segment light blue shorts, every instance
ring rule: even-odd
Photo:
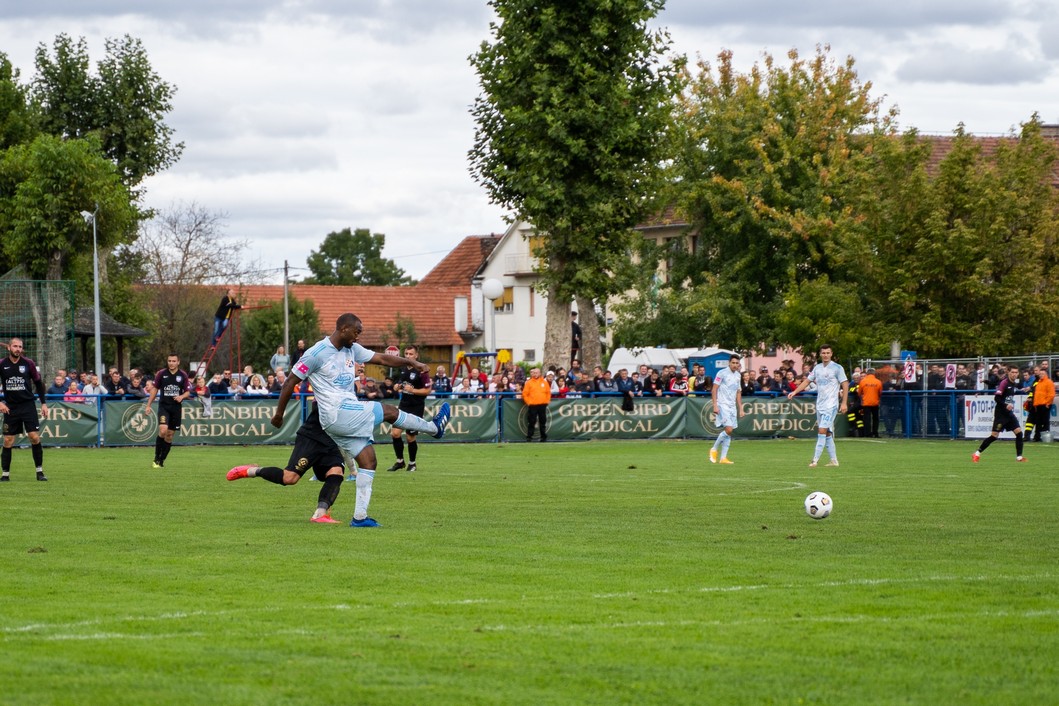
[[[383,421],[383,409],[381,404],[373,401],[345,400],[340,405],[336,420],[324,429],[345,454],[354,458],[367,446],[373,443],[374,428]]]
[[[829,430],[833,430],[838,408],[823,409],[817,408],[817,429],[824,428]]]
[[[720,411],[716,416],[716,423],[718,428],[725,428],[729,427],[734,428],[738,428],[738,414],[735,408],[731,408],[719,407]]]

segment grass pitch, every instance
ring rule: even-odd
[[[151,470],[151,449],[46,449],[47,484],[35,482],[28,449],[15,450],[12,482],[0,485],[3,530],[0,617],[0,704],[349,704],[1054,703],[1059,701],[1059,445],[1028,445],[1029,464],[1015,464],[1012,442],[994,443],[977,466],[969,461],[975,442],[838,440],[842,468],[807,468],[814,441],[736,441],[730,467],[707,462],[708,442],[610,442],[498,445],[423,445],[417,474],[378,472],[371,510],[381,529],[310,525],[319,483],[282,488],[258,479],[225,482],[227,468],[250,461],[283,466],[289,447],[175,447],[164,470]],[[803,513],[803,498],[819,488],[836,501],[832,517],[816,522]],[[354,487],[346,482],[333,514],[349,522]],[[380,445],[380,467],[389,466],[393,452]]]

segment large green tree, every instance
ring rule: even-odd
[[[862,282],[870,300],[870,320],[877,321],[905,346],[933,356],[1005,355],[1056,349],[1059,339],[1054,323],[1059,317],[1059,200],[1053,179],[1057,155],[1055,142],[1042,137],[1040,119],[1035,115],[1015,134],[983,143],[959,126],[950,140],[928,139],[911,132],[899,140],[878,141],[874,146],[871,166],[863,171],[855,205],[863,235],[859,259],[865,266]],[[948,148],[935,170],[929,169],[933,151]]]
[[[471,60],[479,75],[482,92],[473,107],[477,138],[470,153],[472,174],[486,189],[493,201],[511,210],[516,219],[530,222],[543,237],[539,251],[541,284],[548,298],[544,365],[568,364],[571,301],[577,298],[584,335],[586,363],[596,363],[600,357],[593,305],[628,287],[630,270],[629,252],[637,237],[631,229],[655,208],[664,164],[670,153],[671,102],[677,91],[680,61],[666,62],[669,35],[646,27],[664,5],[663,0],[589,0],[573,3],[562,0],[490,0],[499,21],[491,23],[492,42],[484,42]]]
[[[347,228],[327,235],[319,250],[312,250],[306,261],[312,275],[304,280],[304,284],[337,285],[389,286],[415,284],[392,260],[381,256],[385,244],[385,235],[377,233],[373,234],[366,228],[358,228],[354,231]]]
[[[72,137],[98,136],[104,155],[115,163],[124,181],[134,192],[143,179],[166,169],[177,161],[183,149],[183,143],[174,141],[174,131],[163,119],[171,110],[175,89],[154,71],[141,41],[128,35],[119,39],[109,38],[105,41],[105,57],[97,63],[95,75],[91,70],[87,44],[84,38],[75,41],[65,33],[56,37],[51,51],[41,43],[36,52],[36,75],[32,84],[32,98],[40,109],[43,130],[51,134]]]
[[[815,303],[832,295],[845,302],[848,298],[844,283],[854,278],[859,264],[850,257],[849,241],[859,236],[848,204],[847,191],[871,143],[870,134],[891,132],[891,119],[869,95],[870,83],[860,83],[851,58],[839,65],[821,47],[809,61],[791,51],[784,66],[768,55],[745,75],[735,71],[731,52],[720,53],[716,66],[701,62],[681,105],[682,151],[676,165],[682,190],[680,201],[698,238],[696,250],[672,259],[670,287],[692,289],[686,300],[690,315],[700,320],[710,341],[747,350],[773,343],[812,347],[817,341],[818,315],[828,315]],[[802,305],[797,316],[784,309],[800,301]]]
[[[63,279],[69,259],[80,251],[91,253],[93,229],[81,215],[82,211],[93,211],[99,207],[96,237],[99,247],[105,251],[128,240],[138,215],[114,165],[101,155],[97,139],[64,139],[49,135],[40,135],[34,141],[9,148],[0,156],[0,232],[4,233],[3,250],[10,261],[25,265],[31,277],[42,279]]]

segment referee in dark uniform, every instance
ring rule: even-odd
[[[322,427],[319,416],[319,408],[314,401],[310,413],[297,432],[294,446],[287,464],[284,468],[272,467],[262,467],[252,464],[233,467],[227,474],[227,480],[231,481],[251,477],[259,477],[277,485],[295,485],[308,470],[312,469],[315,477],[324,481],[319,494],[317,509],[309,522],[325,524],[340,524],[331,518],[330,510],[337,498],[344,478],[344,459],[339,448]]]
[[[424,417],[426,398],[433,390],[429,373],[420,373],[413,366],[402,370],[398,376],[395,387],[400,393],[399,410],[421,417]],[[397,461],[387,471],[395,471],[405,468],[404,445],[401,428],[393,427],[391,435]],[[405,429],[404,434],[407,439],[408,451],[408,460],[407,471],[415,472],[418,446],[417,441],[417,432]],[[404,348],[404,357],[412,361],[418,361],[418,346],[411,344]]]
[[[39,431],[39,418],[47,419],[48,409],[45,400],[45,389],[38,369],[31,359],[22,357],[23,341],[19,338],[12,338],[8,345],[8,354],[0,363],[0,381],[5,399],[0,404],[0,410],[3,414],[3,449],[0,458],[0,481],[9,482],[12,450],[16,436],[25,431],[30,441],[32,455],[38,481],[47,481],[42,465],[43,453]],[[35,387],[41,404],[39,417],[31,387]]]
[[[158,371],[155,377],[153,387],[145,405],[145,413],[150,414],[155,397],[160,395],[159,410],[159,432],[156,441],[153,468],[162,468],[171,448],[176,431],[180,430],[182,408],[181,403],[190,397],[190,383],[187,372],[180,369],[180,359],[174,352],[167,355],[167,367]]]

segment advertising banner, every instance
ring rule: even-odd
[[[98,409],[94,397],[83,403],[70,403],[48,400],[47,405],[49,413],[48,419],[40,419],[40,433],[42,445],[49,447],[76,446],[94,446],[98,444]],[[15,446],[29,445],[29,441],[24,433],[16,437]]]
[[[814,396],[804,396],[789,400],[785,398],[743,397],[742,409],[744,416],[738,420],[735,436],[764,438],[783,437],[811,438],[817,436],[816,417],[816,401]],[[715,438],[721,430],[716,426],[711,397],[691,397],[686,400],[687,404],[686,425],[683,436],[694,438]],[[841,414],[836,417],[834,433],[838,438],[848,434],[848,420]]]
[[[497,400],[493,398],[471,399],[461,399],[457,398],[443,399],[427,399],[425,417],[430,420],[436,414],[442,402],[448,401],[453,412],[447,431],[440,443],[450,442],[470,442],[495,441],[497,437]],[[384,422],[376,428],[374,438],[376,444],[390,444],[391,425]],[[439,443],[439,441],[425,434],[420,434],[417,442]]]
[[[621,397],[552,400],[548,412],[548,438],[558,440],[587,439],[618,439],[681,438],[684,426],[684,398],[637,398],[634,402],[634,411],[628,412],[621,409]],[[503,428],[502,437],[504,441],[525,441],[528,431],[526,407],[521,400],[508,399],[503,401]]]
[[[276,409],[277,399],[243,400],[213,400],[211,414],[207,416],[202,405],[192,399],[183,403],[180,429],[174,439],[174,445],[205,444],[230,445],[253,444],[291,444],[301,420],[301,404],[293,400],[287,407],[282,427],[278,429],[272,426],[271,419]],[[158,433],[157,402],[149,415],[145,413],[143,401],[105,401],[103,442],[105,446],[152,445]]]
[[[980,439],[990,435],[992,428],[995,406],[995,399],[993,395],[967,395],[963,400],[963,407],[965,438]],[[1023,408],[1026,400],[1026,395],[1015,395],[1015,415],[1024,430],[1026,413]],[[1000,434],[998,438],[1003,439],[1014,439],[1014,433],[1005,431]],[[1052,414],[1052,420],[1055,421],[1055,408],[1053,405]]]

